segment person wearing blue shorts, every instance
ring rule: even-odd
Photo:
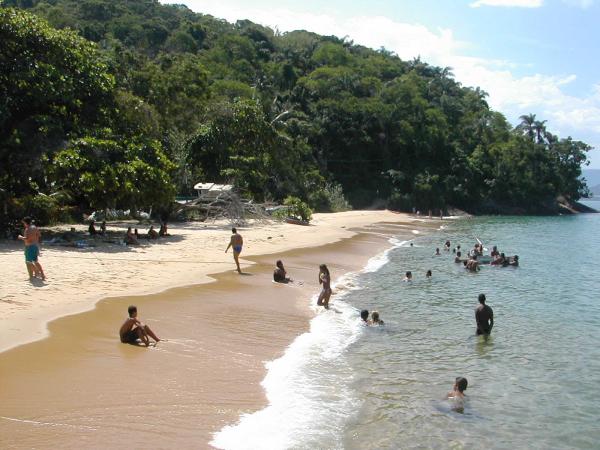
[[[25,229],[24,231],[24,235],[19,235],[17,239],[24,241],[25,245],[25,260],[30,279],[36,277],[45,280],[45,275],[42,267],[38,260],[39,255],[40,235],[39,229],[32,223],[32,219],[29,217],[25,217],[22,221]]]
[[[225,251],[226,254],[230,247],[234,248],[233,249],[233,255],[236,265],[238,273],[242,274],[239,262],[239,256],[242,250],[243,244],[243,239],[241,235],[237,233],[236,228],[232,228],[232,234],[228,245]]]

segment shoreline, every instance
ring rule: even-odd
[[[131,247],[112,246],[108,248],[75,249],[42,245],[40,261],[44,266],[48,278],[46,282],[27,280],[22,253],[22,244],[11,241],[0,241],[0,260],[6,268],[6,281],[0,284],[0,353],[48,337],[48,323],[60,318],[92,310],[97,303],[107,298],[158,294],[174,288],[214,282],[214,274],[228,271],[234,264],[230,253],[225,255],[223,251],[228,241],[230,224],[223,222],[212,223],[173,224],[170,229],[172,237],[147,246]],[[280,253],[302,248],[314,248],[357,235],[350,229],[387,221],[424,225],[431,221],[386,211],[351,211],[343,213],[317,214],[309,227],[274,222],[269,224],[238,228],[245,237],[245,247],[240,259],[242,269],[250,267],[248,257]],[[206,252],[199,259],[191,247],[200,243],[198,249]],[[294,241],[287,240],[283,242],[277,239],[294,233]],[[67,231],[69,225],[52,229]],[[134,279],[135,283],[127,283],[127,276]],[[118,227],[125,233],[126,224]],[[152,262],[161,267],[151,267]],[[172,245],[178,248],[165,249]],[[81,224],[79,230],[86,229]]]
[[[102,404],[127,417],[133,412],[121,401],[131,393],[119,386],[104,383],[106,377],[126,378],[132,364],[156,367],[156,372],[140,390],[141,397],[150,399],[150,417],[163,414],[156,405],[176,403],[160,421],[180,428],[179,446],[190,447],[198,438],[208,445],[214,432],[238,422],[241,415],[263,409],[268,403],[261,384],[267,371],[264,363],[280,357],[295,338],[305,332],[315,312],[309,300],[317,291],[315,262],[340,259],[339,263],[330,265],[334,279],[345,273],[362,269],[368,260],[390,247],[388,234],[411,234],[414,228],[428,228],[433,224],[403,220],[387,224],[382,221],[368,221],[363,227],[345,228],[343,235],[323,245],[290,246],[289,250],[274,254],[285,257],[286,268],[296,280],[306,280],[302,285],[278,285],[270,281],[274,252],[251,256],[245,262],[255,269],[250,276],[241,277],[230,270],[205,274],[207,282],[169,289],[152,295],[114,296],[100,300],[88,311],[59,318],[48,325],[50,337],[0,353],[0,371],[7,373],[0,394],[7,415],[0,422],[0,428],[35,445],[45,439],[69,447],[89,435],[105,439],[115,431],[110,418],[98,410]],[[115,320],[121,320],[128,303],[134,301],[141,309],[141,315],[159,335],[170,339],[148,352],[120,344],[115,337]],[[70,397],[72,384],[63,384],[75,376],[77,389],[86,397],[100,396],[106,399],[90,410],[89,404]],[[37,431],[30,436],[31,426],[21,420],[50,424],[49,429],[79,424],[66,436],[58,436],[46,429]],[[150,444],[154,442],[150,430],[139,429],[137,436]],[[83,432],[80,424],[92,421],[102,425],[92,431]],[[155,392],[162,389],[161,379],[175,384],[174,392]],[[62,395],[45,392],[44,382],[49,384]],[[28,405],[30,396],[36,398],[37,408],[32,411]],[[172,422],[182,408],[190,415]],[[187,419],[196,417],[200,423],[187,424]],[[178,393],[184,393],[187,399],[181,400]],[[95,439],[86,443],[93,448]],[[86,324],[91,324],[93,330],[87,330]]]

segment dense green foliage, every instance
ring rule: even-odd
[[[589,146],[573,139],[556,139],[534,115],[522,116],[522,124],[513,129],[502,114],[489,109],[482,90],[462,87],[447,68],[433,67],[419,60],[403,61],[383,48],[377,52],[341,39],[300,31],[281,34],[244,20],[233,25],[206,15],[196,14],[182,5],[162,5],[154,0],[4,0],[0,13],[0,138],[0,195],[9,200],[65,192],[62,203],[87,208],[116,207],[137,208],[165,204],[175,193],[189,194],[197,181],[233,182],[242,193],[261,201],[297,197],[318,210],[341,210],[353,206],[427,210],[453,206],[472,211],[491,211],[514,207],[536,212],[538,206],[552,203],[559,194],[576,201],[587,189],[579,179]]]

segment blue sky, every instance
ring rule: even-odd
[[[281,32],[303,29],[326,35],[347,36],[356,43],[375,48],[386,47],[405,59],[421,56],[422,60],[431,64],[452,68],[456,79],[467,86],[479,86],[489,94],[488,100],[493,109],[503,112],[512,123],[516,124],[520,115],[534,113],[540,119],[545,119],[549,130],[562,137],[572,136],[597,148],[589,153],[592,168],[600,169],[600,54],[597,46],[600,39],[600,0],[345,0],[302,0],[176,0],[163,3],[183,3],[196,12],[207,14],[233,22],[239,19],[248,19],[277,29]]]

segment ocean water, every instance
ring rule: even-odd
[[[491,217],[443,221],[444,229],[409,241],[390,240],[390,250],[372,259],[362,272],[342,275],[337,281],[331,311],[320,311],[311,322],[310,331],[298,337],[280,359],[268,363],[268,374],[263,382],[270,405],[215,434],[212,445],[229,449],[323,449],[496,448],[577,449],[600,448],[600,300],[597,295],[600,284],[596,260],[600,257],[600,214],[556,217]],[[517,268],[484,267],[474,275],[453,262],[453,254],[442,251],[442,256],[433,256],[436,247],[442,249],[445,239],[467,251],[479,237],[488,249],[494,244],[508,255],[519,254],[521,265]],[[474,310],[479,292],[487,295],[487,304],[494,309],[495,325],[490,339],[475,336]],[[445,397],[457,375],[469,379],[464,412],[456,412]],[[358,316],[361,309],[378,310],[386,325],[381,327],[363,327]],[[402,282],[405,271],[413,272],[413,282]],[[434,273],[431,279],[424,277],[428,268]]]

